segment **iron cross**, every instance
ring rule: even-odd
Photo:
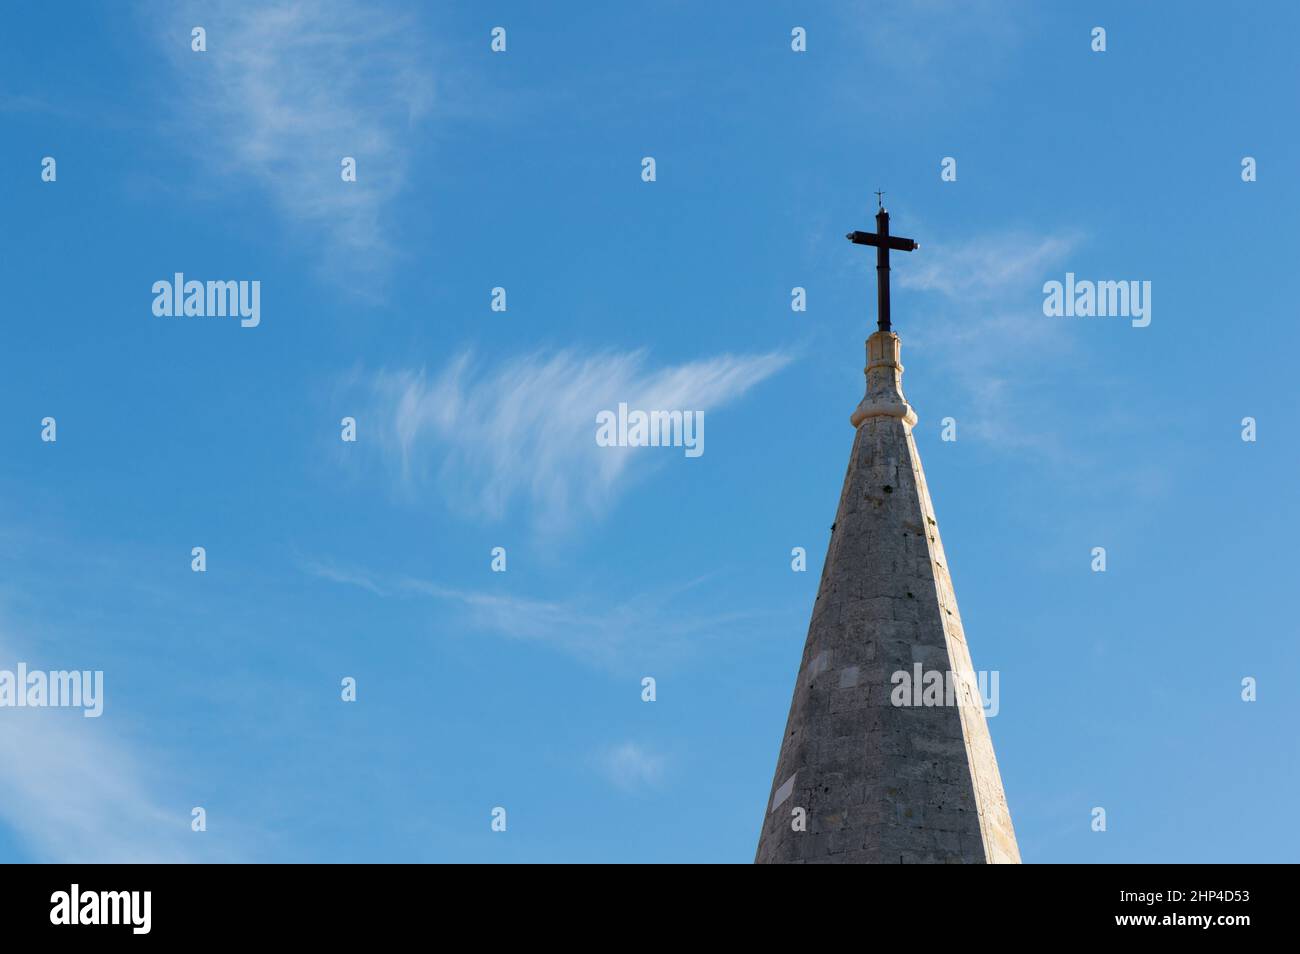
[[[876,215],[877,231],[873,232],[854,231],[847,234],[846,238],[855,244],[873,246],[877,248],[878,320],[878,330],[885,332],[890,331],[889,250],[910,251],[918,249],[920,244],[910,239],[889,235],[889,215],[882,205]]]

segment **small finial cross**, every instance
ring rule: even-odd
[[[877,190],[875,193],[878,198],[878,209],[883,209],[883,195],[886,194],[882,191]]]

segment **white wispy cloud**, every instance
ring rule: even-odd
[[[1042,374],[1075,347],[1067,326],[1043,316],[1041,286],[1084,241],[1077,231],[1039,232],[1021,230],[979,234],[964,240],[926,243],[893,273],[900,288],[934,294],[934,300],[918,299],[903,340],[926,351],[942,368],[946,377],[964,390],[974,413],[967,416],[961,434],[996,442],[1007,449],[1029,449],[1061,462],[1070,455],[1056,428],[1035,418],[1050,413],[1031,398]]]
[[[577,514],[603,515],[629,483],[633,461],[645,468],[682,456],[663,449],[600,447],[595,442],[597,412],[625,403],[639,409],[712,411],[734,401],[787,364],[791,358],[779,353],[721,356],[657,369],[648,368],[644,352],[605,352],[581,356],[572,351],[529,353],[484,370],[466,352],[435,374],[410,370],[379,372],[370,382],[374,419],[378,421],[381,444],[402,486],[420,490],[434,476],[454,505],[499,519],[516,500],[529,504],[536,527],[551,531],[567,527]]]
[[[1051,321],[1041,313],[1043,280],[1057,272],[1083,241],[1082,235],[1074,232],[1044,233],[1017,231],[977,235],[962,241],[940,241],[924,246],[893,273],[901,288],[938,295],[938,308],[922,299],[917,309],[922,315],[908,325],[908,337],[938,354],[985,389],[997,389],[1000,371],[1024,372],[1019,362],[1026,356],[1069,348],[1069,340],[1060,323]]]
[[[190,831],[189,803],[161,800],[149,780],[145,763],[111,728],[112,686],[105,676],[105,714],[95,719],[84,718],[80,709],[0,708],[0,818],[31,850],[37,861],[63,863],[189,862],[216,859],[215,844]],[[0,666],[12,671],[21,657],[0,642]]]
[[[663,780],[667,765],[667,758],[646,748],[638,743],[627,741],[604,750],[598,754],[598,764],[605,777],[615,786],[626,791],[639,791],[658,786]]]
[[[303,566],[309,573],[332,582],[356,586],[367,590],[376,595],[384,596],[388,594],[373,577],[365,572],[342,568],[332,564],[315,561],[307,561]]]
[[[897,282],[902,288],[938,292],[952,299],[985,301],[1008,296],[1024,297],[1025,291],[1036,291],[1041,285],[1041,276],[1045,269],[1062,261],[1080,242],[1079,236],[1072,233],[1042,235],[1020,231],[983,235],[960,244],[940,244],[924,248],[924,253],[909,257],[906,268],[898,270]]]
[[[668,587],[656,587],[629,597],[571,595],[563,599],[537,599],[513,593],[458,588],[402,574],[378,574],[328,561],[308,560],[301,563],[304,572],[329,581],[361,588],[379,597],[429,599],[440,603],[439,619],[452,620],[459,629],[542,644],[595,667],[620,672],[629,671],[652,660],[661,668],[703,647],[707,641],[724,639],[752,625],[762,614],[756,611],[724,612],[703,611],[690,598],[707,580],[699,579]]]
[[[855,82],[847,84],[846,93],[870,102],[873,108],[896,109],[939,95],[950,96],[956,83],[964,93],[989,90],[993,77],[1005,73],[1014,59],[1007,54],[1033,32],[1034,5],[1018,0],[855,0],[832,8],[840,16],[845,31],[858,38],[863,54],[856,66]],[[871,71],[883,70],[898,79],[884,98],[871,85],[858,82],[864,62]]]
[[[177,109],[189,141],[199,154],[227,176],[226,186],[233,189],[241,178],[256,185],[300,233],[323,245],[326,270],[331,274],[378,270],[397,247],[387,239],[390,208],[406,182],[409,157],[406,139],[411,127],[428,111],[433,100],[433,81],[428,62],[430,44],[412,21],[385,8],[357,2],[308,3],[280,0],[266,4],[191,4],[176,8],[147,7],[151,11],[163,10],[158,38],[172,61]],[[207,52],[191,52],[188,38],[194,24],[207,30]],[[340,160],[347,155],[358,160],[357,182],[345,183],[340,178]]]

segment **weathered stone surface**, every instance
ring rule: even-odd
[[[917,419],[902,393],[898,335],[880,331],[868,338],[867,394],[852,416],[856,435],[793,697],[756,858],[759,863],[822,862],[869,863],[1019,863],[1020,858],[929,493],[911,430]],[[926,670],[955,675],[958,705],[896,706],[891,700],[894,672],[912,672],[918,662]],[[806,832],[791,827],[796,807],[806,810]]]

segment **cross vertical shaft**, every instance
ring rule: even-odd
[[[877,246],[878,323],[878,330],[887,332],[891,330],[890,312],[889,263],[889,214],[882,206],[876,214],[877,234],[881,241]]]

